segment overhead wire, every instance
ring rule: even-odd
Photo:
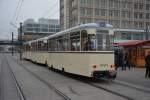
[[[22,10],[22,5],[24,0],[21,0],[21,2],[19,8],[18,7],[19,10],[15,20],[15,24],[16,23],[20,14],[21,8]]]
[[[43,13],[42,17],[44,17],[48,14],[50,14],[48,13],[57,7],[56,5],[58,4],[59,0],[56,0],[56,1],[53,6],[48,9],[45,13]]]
[[[20,3],[21,0],[19,0],[17,4],[17,6],[14,13],[13,17],[13,21],[14,20],[17,14],[17,13]]]

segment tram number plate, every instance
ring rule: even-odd
[[[108,64],[100,64],[100,67],[108,67]]]

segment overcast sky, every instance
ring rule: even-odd
[[[19,23],[24,21],[25,20],[29,18],[32,18],[36,20],[36,21],[40,18],[42,17],[47,18],[52,18],[59,19],[59,0],[24,0],[23,1],[22,6],[21,5],[21,2],[20,2],[18,7],[17,7],[19,1],[21,1],[23,0],[21,0],[0,0],[0,39],[11,39],[11,32],[14,31],[16,35],[16,28],[15,28],[9,23],[13,23],[17,26],[19,26]],[[19,8],[21,7],[21,10],[16,8]]]

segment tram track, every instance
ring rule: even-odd
[[[116,86],[116,84],[119,88],[120,86],[124,88],[123,89],[131,90],[132,89],[133,91],[137,91],[143,93],[148,93],[146,94],[150,93],[150,91],[148,90],[146,90],[132,86],[118,82],[114,81],[109,82],[108,80],[105,80],[105,84],[103,84],[95,82],[95,80],[95,79],[93,80],[92,78],[92,80],[88,78],[80,76],[77,75],[77,78],[76,75],[72,75],[70,77],[70,73],[68,76],[68,73],[64,74],[63,72],[63,74],[56,71],[56,72],[65,76],[69,78],[74,79],[76,80],[84,83],[99,89],[103,90],[107,92],[123,98],[127,100],[137,100],[136,98],[132,96],[128,96],[127,94],[123,93],[119,92],[121,91],[117,91],[107,88],[107,86],[110,86],[111,88],[111,85],[115,85]],[[96,80],[97,81],[103,81],[101,80]],[[114,88],[116,89],[118,88]]]
[[[99,85],[93,83],[87,82],[86,83],[92,86],[103,90],[118,96],[124,98],[128,100],[134,100],[134,99],[130,97],[119,93],[111,90],[103,87]]]
[[[19,83],[16,78],[14,73],[10,66],[10,64],[8,62],[7,58],[5,56],[6,62],[11,73],[15,84],[19,94],[20,98],[20,100],[26,100],[26,98]]]
[[[81,81],[88,84],[92,86],[103,90],[113,94],[124,98],[128,100],[136,100],[138,99],[132,96],[126,95],[128,94],[123,93],[120,91],[116,91],[118,86],[119,89],[120,86],[124,88],[123,91],[128,90],[130,91],[132,88],[132,90],[137,92],[146,93],[148,96],[150,92],[149,89],[145,90],[145,89],[140,88],[126,84],[122,83],[123,82],[114,81],[108,82],[108,80],[103,80],[108,83],[102,84],[104,83],[100,83],[88,81]],[[111,89],[110,88],[112,87],[115,86],[115,88]]]
[[[15,63],[19,64],[19,65],[32,75],[46,85],[49,89],[53,90],[65,100],[71,100],[71,98],[70,98],[66,95],[60,91],[55,87],[51,84],[43,79],[38,75],[33,72],[27,68],[22,64],[12,57],[11,57]]]
[[[3,63],[2,62],[2,58],[0,57],[0,100],[2,100],[3,97],[4,99],[2,92],[3,92],[2,89],[3,91],[2,80],[2,69]],[[1,53],[0,56],[3,56],[2,55]]]
[[[107,92],[117,96],[123,98],[127,100],[137,100],[137,99],[133,97],[134,96],[129,96],[126,94],[118,92],[120,91],[115,91],[106,87],[108,86],[106,85],[111,86],[109,85],[114,84],[118,86],[125,87],[122,89],[127,89],[125,88],[129,89],[133,89],[135,92],[135,90],[138,91],[136,90],[140,91],[148,93],[147,92],[146,90],[139,89],[141,88],[136,88],[136,87],[124,84],[113,81],[111,82],[106,81],[108,82],[103,86],[101,83],[93,82],[92,80],[92,83],[90,79],[90,81],[86,79],[81,79],[81,77],[78,78],[70,76],[71,75],[61,74],[69,78],[77,80],[77,81],[85,83],[91,86],[99,89]],[[14,60],[19,63],[16,59],[13,58],[13,60]],[[27,68],[23,65],[25,68],[29,70],[28,68]],[[112,83],[111,84],[106,84],[108,83]],[[139,98],[138,100],[141,100]]]
[[[1,87],[1,93],[0,97],[1,95],[1,100],[5,100],[5,96],[3,95],[5,95],[4,91],[5,91],[4,83],[3,84],[2,82],[4,82],[4,76],[3,73],[5,72],[2,72],[3,66],[4,68],[4,62],[5,64],[5,68],[7,68],[7,70],[11,73],[6,73],[9,74],[10,74],[13,81],[13,85],[14,84],[19,97],[18,96],[18,98],[16,98],[18,100],[18,99],[21,100],[26,100],[26,98],[22,90],[20,85],[15,76],[14,73],[11,68],[9,64],[7,59],[6,58],[4,54],[3,53],[1,60],[1,75],[0,76],[1,76],[0,80],[1,78],[1,85],[0,83]],[[5,58],[5,62],[4,60]]]
[[[135,100],[135,99],[128,96],[122,94],[114,91],[106,88],[100,85],[101,84],[96,84],[90,81],[94,81],[89,79],[89,80],[82,78],[84,79],[76,78],[77,77],[73,78],[75,77],[72,78],[76,80],[84,83],[94,87],[105,91],[107,92],[115,95],[123,98],[127,100]],[[71,78],[70,75],[69,78]],[[65,76],[66,76],[66,75],[65,74]],[[68,76],[67,75],[67,77],[68,77]]]
[[[113,81],[114,84],[116,84],[127,87],[140,91],[147,93],[150,93],[150,89],[145,89],[147,88],[143,89],[143,87],[137,87],[130,84],[129,84],[122,82],[117,81]]]

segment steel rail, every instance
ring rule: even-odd
[[[135,100],[133,98],[126,96],[117,92],[111,90],[103,87],[89,82],[84,82],[92,86],[103,90],[110,93],[118,96],[128,100]]]
[[[19,94],[20,98],[20,100],[27,100],[25,96],[19,83],[16,78],[14,73],[11,67],[10,68],[10,64],[9,64],[6,56],[4,56],[5,58],[6,64],[9,66],[7,66],[9,69],[12,75],[14,82]]]
[[[60,91],[55,87],[54,86],[43,79],[38,75],[33,72],[27,68],[22,64],[12,57],[11,57],[14,61],[15,62],[18,64],[27,71],[35,77],[42,82],[49,88],[55,91],[58,95],[62,96],[65,100],[70,100],[72,99]]]

